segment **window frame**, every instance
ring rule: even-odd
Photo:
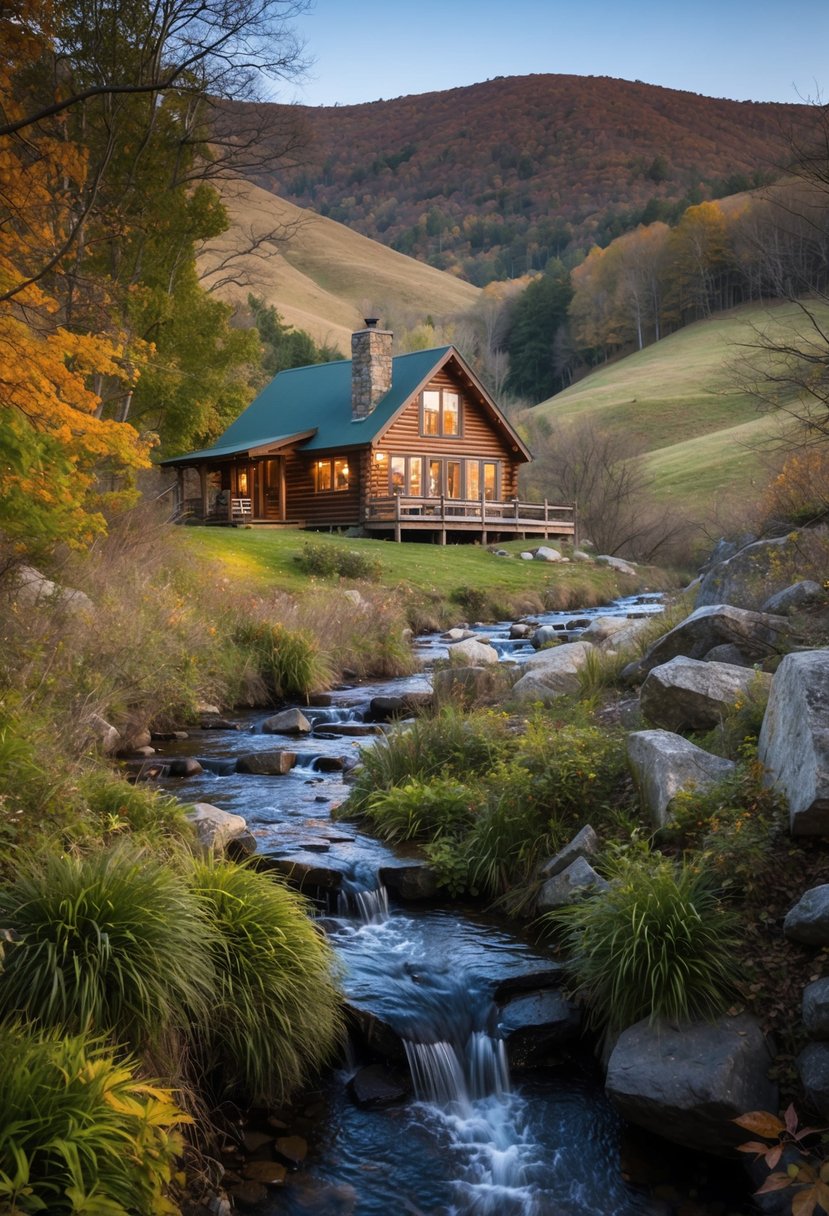
[[[338,494],[346,492],[351,488],[352,469],[350,459],[346,456],[333,456],[312,461],[311,471],[314,494]],[[347,471],[343,484],[337,485],[337,466],[345,464]],[[327,469],[327,485],[321,486],[323,469]]]
[[[421,391],[419,405],[419,426],[421,438],[461,439],[463,435],[463,398],[459,389],[446,387],[427,387]],[[454,398],[457,403],[456,419],[457,423],[455,430],[447,430],[445,421],[446,415],[444,400],[445,395]],[[427,407],[427,394],[438,397],[437,411]],[[427,429],[427,417],[437,417],[437,430],[432,430]]]

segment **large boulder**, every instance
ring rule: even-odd
[[[273,734],[296,735],[311,733],[312,725],[299,708],[290,708],[269,717],[262,722],[261,729],[263,733]]]
[[[769,597],[761,607],[761,611],[765,613],[784,615],[821,603],[826,599],[826,594],[821,585],[813,580],[800,580]]]
[[[651,725],[672,731],[709,729],[716,725],[752,692],[770,688],[771,675],[728,664],[703,662],[679,656],[651,670],[640,689],[640,705],[643,716]]]
[[[460,701],[469,704],[489,698],[495,690],[499,673],[489,666],[480,666],[458,667],[452,666],[435,672],[432,680],[434,696],[438,703],[449,701]]]
[[[595,561],[600,564],[606,565],[613,569],[614,571],[628,575],[636,575],[637,571],[635,567],[623,559],[610,555],[597,555]]]
[[[242,755],[237,760],[236,770],[240,773],[254,775],[283,775],[290,771],[296,764],[298,756],[294,752],[282,750],[263,750]]]
[[[499,659],[497,650],[489,644],[471,638],[451,644],[448,653],[450,663],[462,666],[483,666],[497,663]]]
[[[697,609],[652,645],[642,660],[642,673],[646,672],[678,656],[702,659],[715,647],[724,644],[734,644],[744,657],[758,660],[778,651],[790,628],[786,618],[741,609],[726,603],[718,603]]]
[[[784,657],[772,681],[770,695],[759,738],[758,755],[766,769],[768,781],[786,797],[789,807],[791,832],[795,835],[829,835],[829,649],[789,654]]]
[[[670,806],[677,793],[695,788],[706,789],[730,775],[736,769],[733,762],[706,752],[678,734],[666,730],[654,729],[631,733],[627,739],[627,754],[634,781],[643,807],[654,827],[663,827],[670,819]]]
[[[561,696],[578,690],[578,673],[587,664],[589,654],[595,649],[588,643],[580,641],[540,651],[531,657],[523,666],[525,673],[513,686],[512,696],[520,702],[540,701],[546,704]]]
[[[747,608],[755,608],[766,602],[771,595],[787,587],[803,577],[804,569],[820,561],[819,549],[823,541],[818,533],[811,534],[807,531],[800,531],[779,538],[757,541],[745,546],[727,560],[719,562],[706,572],[698,589],[696,601],[697,606],[711,605],[725,602]]]
[[[829,1042],[814,1042],[807,1045],[797,1058],[797,1065],[805,1097],[810,1107],[814,1108],[824,1120],[829,1118]]]
[[[784,920],[783,929],[785,936],[794,941],[809,945],[822,946],[829,945],[829,884],[822,884],[807,890],[789,911]]]
[[[761,1028],[749,1014],[722,1016],[712,1023],[694,1023],[678,1026],[665,1021],[641,1021],[620,1034],[608,1064],[606,1089],[614,1104],[628,1121],[685,1147],[718,1155],[731,1156],[734,1146],[745,1140],[746,1134],[733,1123],[734,1118],[753,1110],[777,1110],[777,1089],[767,1076],[773,1060]]]
[[[594,618],[582,634],[580,640],[588,642],[604,650],[612,649],[614,651],[624,650],[634,646],[643,633],[652,627],[652,620],[645,618],[632,620],[625,617],[602,616]]]
[[[247,833],[247,822],[242,816],[224,811],[208,803],[195,803],[184,816],[194,827],[199,848],[206,853],[223,851],[231,841]]]
[[[35,568],[27,565],[19,565],[11,575],[16,599],[23,605],[35,607],[47,606],[71,613],[91,613],[95,610],[93,603],[85,593],[77,589],[65,587],[49,579]]]
[[[533,553],[534,560],[555,563],[565,561],[560,551],[550,546],[539,546]]]

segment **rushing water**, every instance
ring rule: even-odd
[[[241,731],[213,731],[164,748],[168,755],[198,755],[205,772],[173,788],[191,800],[209,802],[245,816],[263,853],[334,871],[338,889],[330,896],[324,924],[342,962],[344,987],[349,1003],[382,1019],[403,1040],[400,1068],[410,1073],[411,1097],[383,1110],[363,1110],[347,1096],[347,1082],[362,1061],[351,1056],[348,1068],[328,1077],[309,1137],[310,1149],[305,1169],[261,1209],[263,1216],[341,1216],[353,1212],[363,1216],[665,1216],[682,1211],[690,1216],[735,1210],[680,1200],[674,1205],[627,1183],[622,1166],[619,1122],[608,1103],[592,1063],[564,1052],[515,1083],[509,1073],[496,986],[555,966],[539,949],[477,910],[393,908],[378,877],[380,868],[404,863],[392,849],[349,826],[331,823],[330,809],[345,798],[341,772],[330,768],[352,758],[371,739],[338,737],[325,727],[364,722],[372,696],[429,689],[426,672],[411,677],[336,691],[329,705],[303,709],[315,727],[312,736],[296,741],[261,733],[262,714],[244,716]],[[599,609],[546,614],[538,618],[571,640],[597,615],[641,616],[662,610],[658,595],[621,600]],[[276,748],[297,751],[298,765],[284,777],[256,777],[235,772],[235,758],[242,753]],[[509,622],[474,629],[492,641],[502,658],[518,661],[532,652],[529,641],[509,639]],[[446,640],[433,635],[417,640],[425,664],[446,653]]]

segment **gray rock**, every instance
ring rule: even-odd
[[[649,670],[678,656],[701,659],[716,646],[726,643],[736,645],[744,655],[752,659],[761,659],[777,651],[788,635],[789,624],[786,618],[749,611],[727,604],[719,603],[699,608],[654,643],[642,660],[645,670]]]
[[[826,594],[821,585],[812,580],[801,580],[770,596],[761,607],[761,612],[783,615],[788,615],[794,611],[821,603],[826,599]]]
[[[224,811],[210,804],[198,802],[184,816],[194,827],[199,848],[206,853],[223,851],[231,841],[247,832],[247,822],[242,816]]]
[[[189,778],[203,773],[204,769],[200,762],[193,757],[180,757],[178,758],[172,758],[164,762],[165,775],[169,777],[182,778]]]
[[[540,546],[534,552],[533,556],[535,561],[541,561],[557,563],[563,561],[563,556],[559,550],[549,546]]]
[[[593,647],[588,643],[579,641],[540,651],[524,663],[524,674],[512,688],[512,697],[519,702],[541,701],[546,704],[561,696],[578,690],[578,673],[586,664]]]
[[[284,857],[274,856],[260,856],[258,866],[262,868],[272,870],[281,875],[293,886],[305,892],[310,888],[315,888],[321,891],[339,891],[342,886],[343,875],[341,871],[322,864],[318,855],[297,852]]]
[[[526,561],[530,561],[534,560],[534,554],[529,551],[522,551],[519,555],[520,559]]]
[[[312,728],[311,723],[299,709],[293,708],[282,711],[266,719],[262,724],[261,728],[263,733],[273,734],[296,735],[311,733]]]
[[[643,716],[651,725],[669,730],[706,730],[720,723],[749,692],[758,693],[772,685],[770,674],[727,664],[702,662],[679,656],[651,670],[643,683],[640,694],[640,704]]]
[[[381,867],[379,871],[380,880],[390,893],[406,901],[417,901],[435,898],[439,890],[437,879],[434,872],[426,862],[414,862],[407,864]]]
[[[745,546],[728,559],[713,566],[704,576],[697,594],[697,606],[726,603],[748,608],[759,607],[773,594],[789,586],[802,574],[804,558],[803,533],[794,533],[784,537],[758,541]]]
[[[538,872],[540,877],[544,879],[551,879],[567,868],[571,863],[580,858],[586,859],[595,855],[599,847],[599,839],[591,825],[585,825],[567,845],[551,858],[541,865]]]
[[[297,759],[296,753],[282,750],[264,750],[245,754],[237,758],[236,771],[243,774],[260,775],[284,775],[295,766]]]
[[[549,879],[544,883],[537,898],[536,911],[541,913],[572,904],[583,898],[594,895],[598,895],[609,889],[609,884],[590,865],[585,858],[579,857],[562,871]]]
[[[411,1084],[400,1074],[389,1070],[382,1065],[374,1064],[359,1069],[349,1081],[348,1089],[356,1105],[364,1109],[382,1109],[398,1103],[406,1099],[411,1091]]]
[[[623,559],[610,555],[599,555],[594,559],[598,563],[606,565],[618,572],[629,575],[636,575],[637,571],[635,567]]]
[[[678,792],[695,788],[706,789],[731,774],[736,768],[733,762],[708,753],[677,734],[664,730],[657,729],[634,732],[627,737],[627,753],[634,781],[643,807],[654,827],[663,827],[670,819],[670,804]]]
[[[573,550],[573,560],[579,562],[593,562],[593,557],[588,553],[582,550]]]
[[[451,642],[457,642],[475,637],[475,634],[469,629],[461,627],[453,627],[447,631],[442,635],[445,639]]]
[[[486,699],[491,697],[497,685],[497,673],[492,667],[471,666],[443,668],[435,672],[433,678],[433,690],[436,700],[440,703],[455,700],[460,700],[467,704]]]
[[[795,836],[829,834],[829,649],[789,654],[784,657],[773,678],[769,700],[758,741],[758,756],[766,769],[768,782],[784,795],[789,805],[791,831]]]
[[[634,645],[642,634],[651,627],[651,620],[647,617],[635,620],[622,617],[595,617],[581,635],[581,640],[588,642],[604,650],[611,648],[616,651],[628,648]]]
[[[342,597],[348,601],[354,609],[362,613],[370,611],[372,606],[358,590],[354,589],[346,589],[341,592]]]
[[[545,991],[552,988],[560,988],[564,983],[567,976],[567,969],[564,964],[550,961],[545,964],[533,964],[529,970],[508,976],[497,983],[493,992],[493,1000],[498,1004],[503,1004],[508,999],[519,993]]]
[[[606,1089],[612,1101],[628,1121],[688,1148],[730,1157],[733,1147],[746,1139],[746,1133],[731,1121],[750,1110],[777,1110],[777,1088],[767,1077],[773,1059],[760,1027],[748,1013],[735,1017],[722,1016],[712,1023],[695,1023],[679,1026],[666,1022],[643,1020],[621,1033],[608,1063]]]
[[[532,627],[528,624],[521,622],[517,622],[510,625],[509,636],[510,639],[523,639],[528,637],[532,631]]]
[[[806,1099],[810,1106],[814,1107],[823,1119],[829,1118],[829,1043],[816,1042],[807,1045],[797,1058],[797,1066]]]
[[[83,592],[77,589],[63,587],[48,578],[35,568],[27,565],[20,565],[11,574],[17,599],[23,604],[34,607],[46,606],[70,613],[92,613],[95,608],[90,598]]]
[[[335,737],[351,737],[360,738],[385,734],[383,727],[375,723],[355,722],[334,723],[319,723],[314,732],[317,736],[330,738]]]
[[[735,666],[749,667],[753,666],[752,661],[747,658],[737,646],[732,643],[723,643],[714,647],[703,656],[703,661],[725,663]]]
[[[356,1035],[361,1045],[366,1048],[371,1055],[382,1060],[406,1065],[406,1055],[402,1040],[397,1030],[380,1015],[353,1002],[345,1002],[344,1006],[349,1030]]]
[[[829,945],[829,884],[823,884],[807,890],[790,910],[784,919],[783,928],[785,936],[794,941],[810,945],[822,946]]]
[[[497,663],[499,659],[497,650],[493,647],[474,638],[469,638],[450,646],[448,653],[450,663],[465,666],[472,666],[479,667]]]
[[[100,751],[105,755],[113,755],[121,749],[123,742],[120,732],[100,715],[92,712],[86,720],[86,726],[89,734]]]
[[[498,1016],[498,1030],[505,1041],[510,1065],[515,1068],[532,1067],[551,1050],[578,1037],[581,1027],[581,1015],[577,1005],[559,991],[549,989],[516,996],[505,1004]]]
[[[829,1039],[829,978],[821,978],[811,983],[804,989],[802,1003],[802,1020],[805,1028],[811,1037],[822,1040]]]
[[[561,642],[563,635],[563,630],[558,630],[550,625],[545,625],[537,628],[533,633],[531,639],[532,646],[537,650],[552,644],[557,644]]]

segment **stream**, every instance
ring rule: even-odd
[[[205,771],[182,782],[168,778],[161,783],[189,801],[203,801],[244,816],[262,854],[294,865],[318,900],[320,918],[340,958],[348,1005],[392,1028],[401,1057],[395,1063],[410,1092],[401,1101],[373,1110],[355,1104],[348,1084],[367,1059],[358,1037],[339,1068],[324,1078],[304,1114],[309,1153],[303,1168],[257,1210],[261,1216],[398,1216],[727,1216],[752,1210],[731,1179],[666,1146],[638,1139],[624,1128],[605,1097],[600,1072],[591,1055],[569,1045],[547,1052],[542,1065],[510,1070],[505,1042],[514,997],[549,988],[558,964],[517,927],[475,906],[395,903],[379,876],[412,865],[411,858],[329,816],[348,794],[342,770],[375,735],[336,734],[337,730],[379,731],[368,723],[371,698],[430,690],[429,665],[446,654],[447,642],[437,633],[416,640],[425,667],[415,676],[338,689],[303,711],[313,724],[313,733],[297,739],[262,733],[263,711],[233,717],[242,729],[194,732],[189,739],[159,745],[164,758],[196,756]],[[646,594],[592,609],[535,616],[571,641],[598,615],[640,616],[661,611],[660,595]],[[297,765],[284,776],[255,776],[235,771],[239,754],[278,748],[297,752]],[[509,638],[510,622],[471,628],[494,645],[502,658],[519,661],[533,652],[529,641]]]

